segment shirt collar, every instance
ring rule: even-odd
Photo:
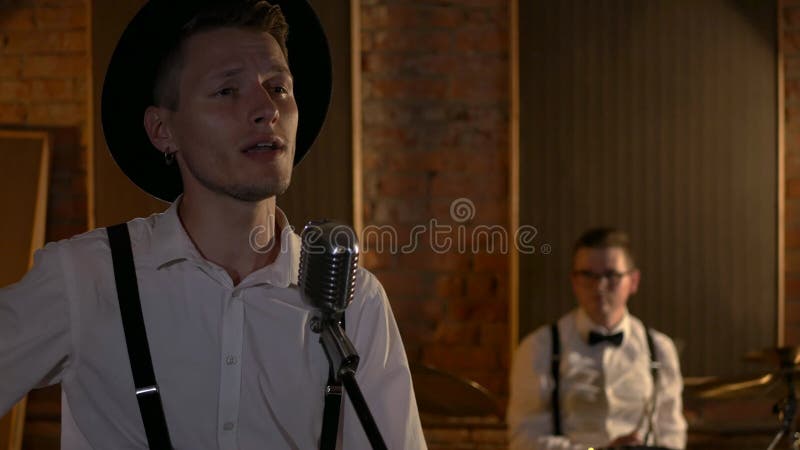
[[[178,215],[178,208],[183,196],[179,196],[165,212],[154,215],[147,219],[150,223],[150,248],[148,254],[153,265],[158,269],[183,261],[192,261],[202,264],[213,264],[204,259],[186,232]],[[300,249],[300,238],[289,223],[285,214],[281,209],[276,207],[275,214],[275,226],[281,230],[279,242],[280,250],[273,263],[254,272],[243,280],[247,284],[268,283],[276,286],[287,287],[291,284],[297,284]]]
[[[623,339],[629,334],[630,322],[630,316],[626,307],[622,320],[613,329],[609,330],[604,327],[593,322],[585,311],[579,307],[576,313],[576,328],[581,338],[584,342],[588,342],[588,336],[590,331],[594,331],[601,334],[606,335],[615,334],[619,332],[623,332]]]
[[[178,215],[178,208],[183,196],[179,196],[170,206],[167,210],[162,213],[151,216],[150,237],[150,247],[147,253],[152,263],[159,269],[171,264],[186,260],[200,261],[204,260],[185,230]]]

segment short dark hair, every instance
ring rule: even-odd
[[[620,248],[624,251],[628,264],[630,270],[636,267],[634,255],[631,249],[630,239],[627,233],[618,229],[611,227],[596,227],[585,231],[575,242],[572,253],[573,261],[579,249],[584,248],[602,249],[614,247],[615,248]]]
[[[286,40],[288,33],[288,25],[279,6],[271,4],[264,0],[246,0],[232,1],[228,0],[216,2],[200,11],[182,27],[178,38],[161,62],[156,73],[153,96],[155,105],[166,107],[172,110],[177,110],[178,106],[179,91],[178,87],[180,72],[183,65],[183,47],[188,38],[200,32],[227,27],[248,29],[268,33],[274,36],[288,62],[288,53],[286,45]]]

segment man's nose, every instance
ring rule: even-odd
[[[611,283],[609,277],[605,275],[598,276],[600,277],[595,278],[595,286],[598,291],[607,291],[611,289]]]
[[[253,100],[254,104],[251,116],[252,122],[256,124],[271,124],[277,122],[279,115],[279,108],[266,87],[261,87]]]

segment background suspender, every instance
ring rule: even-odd
[[[120,310],[127,349],[133,375],[136,396],[143,422],[149,448],[153,450],[173,450],[152,363],[142,312],[135,269],[127,224],[123,223],[109,227],[107,229],[112,255],[114,273]]]
[[[551,325],[552,345],[551,367],[551,371],[554,381],[551,403],[554,428],[554,435],[558,436],[562,435],[559,392],[560,386],[560,340],[557,322]]]
[[[552,347],[551,366],[551,373],[554,381],[554,385],[551,402],[552,406],[552,418],[554,426],[554,435],[558,436],[563,435],[561,421],[559,392],[560,386],[560,366],[561,346],[559,332],[557,322],[551,324]],[[645,327],[650,359],[650,370],[653,382],[653,408],[655,408],[655,403],[657,398],[656,394],[658,390],[659,372],[659,363],[650,329]],[[645,438],[645,443],[652,432],[652,422]]]

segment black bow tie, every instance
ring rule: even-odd
[[[589,340],[588,338],[589,345],[595,345],[599,343],[606,342],[617,347],[621,346],[623,339],[623,332],[619,332],[615,334],[609,335],[605,335],[594,331],[590,331],[589,334]]]

